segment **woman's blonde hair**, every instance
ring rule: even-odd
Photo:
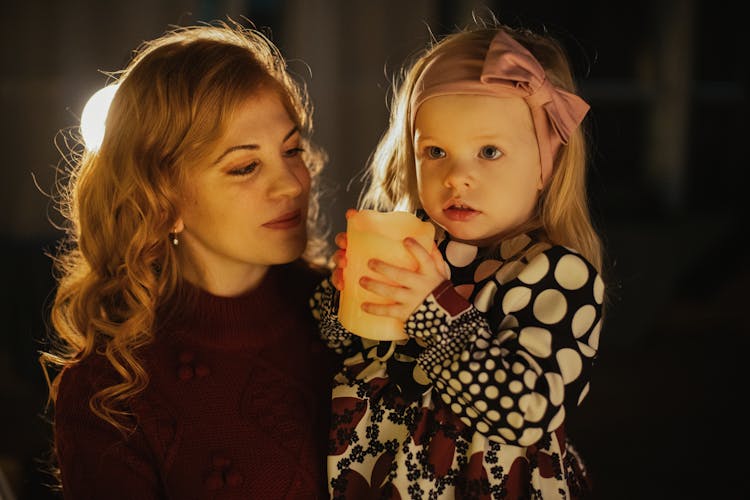
[[[113,76],[118,84],[106,118],[106,132],[98,151],[77,150],[59,194],[59,207],[66,220],[67,238],[54,257],[58,285],[51,311],[54,348],[41,354],[43,369],[68,367],[95,353],[104,355],[122,380],[95,393],[88,404],[93,412],[122,431],[126,431],[127,401],[145,388],[150,378],[138,356],[138,349],[152,341],[158,322],[181,305],[181,268],[169,235],[178,217],[179,193],[187,174],[185,165],[193,165],[210,152],[223,133],[230,115],[240,102],[262,91],[277,92],[303,137],[304,157],[314,182],[308,223],[313,231],[318,217],[317,180],[326,156],[309,139],[312,132],[312,108],[304,85],[290,76],[285,61],[273,43],[259,31],[233,23],[219,22],[173,29],[139,47],[127,67]],[[323,263],[324,234],[313,232],[304,257],[317,264]],[[51,402],[57,399],[59,375],[48,378]]]
[[[412,131],[410,103],[416,82],[427,65],[440,54],[475,54],[478,46],[486,51],[498,30],[503,30],[527,48],[539,61],[552,85],[575,93],[575,84],[567,56],[560,43],[548,36],[542,36],[525,29],[516,29],[502,25],[493,19],[453,33],[433,42],[431,46],[416,54],[411,64],[403,69],[394,82],[389,126],[370,159],[366,173],[366,185],[359,199],[359,207],[386,211],[396,209],[414,212],[421,208],[418,193]],[[591,222],[586,183],[587,148],[584,130],[579,126],[572,134],[567,145],[562,145],[557,155],[552,175],[541,194],[533,220],[516,229],[515,233],[535,231],[553,243],[570,247],[578,251],[600,270],[602,265],[602,247],[600,239]]]

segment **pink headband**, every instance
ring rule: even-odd
[[[567,144],[570,134],[581,123],[590,106],[578,96],[553,86],[547,79],[543,67],[529,51],[504,31],[498,31],[485,54],[482,48],[474,46],[473,53],[448,53],[438,56],[425,67],[416,84],[411,99],[411,123],[413,127],[418,108],[427,99],[438,96],[460,94],[505,97],[523,97],[531,111],[540,154],[542,170],[542,181],[546,183],[552,171],[554,157],[562,144]]]

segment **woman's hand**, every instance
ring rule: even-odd
[[[334,266],[332,273],[331,280],[334,287],[340,291],[342,291],[344,287],[343,270],[347,264],[346,256],[347,238],[346,232],[340,232],[334,237],[334,242],[340,248],[334,252],[332,259]],[[348,209],[345,213],[346,220],[358,212],[354,209]]]
[[[441,283],[448,278],[447,266],[435,244],[430,252],[413,238],[406,238],[403,243],[405,247],[415,258],[419,265],[416,271],[394,266],[377,259],[371,259],[368,263],[368,268],[388,279],[395,284],[391,284],[368,277],[362,277],[359,283],[361,287],[396,303],[388,304],[363,303],[362,308],[365,312],[376,315],[392,317],[404,321],[419,307],[427,296]]]

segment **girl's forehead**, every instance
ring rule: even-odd
[[[425,101],[418,110],[415,119],[415,141],[426,140],[435,136],[446,139],[474,137],[478,139],[500,136],[521,141],[528,140],[536,141],[531,111],[522,97],[501,97],[478,95],[466,95],[452,94],[433,97]]]

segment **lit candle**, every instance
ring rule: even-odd
[[[346,266],[343,271],[344,285],[340,298],[338,316],[341,323],[346,329],[364,338],[379,340],[398,340],[408,338],[403,330],[403,322],[394,318],[379,316],[367,313],[361,309],[361,303],[366,302],[384,304],[395,303],[388,299],[368,291],[360,286],[359,281],[363,274],[383,282],[397,284],[369,269],[367,264],[370,259],[375,258],[396,266],[413,270],[418,270],[418,262],[404,246],[403,239],[410,236],[420,243],[427,251],[431,251],[434,243],[435,227],[429,222],[425,222],[408,212],[379,212],[371,210],[361,210],[347,219],[347,231]]]

